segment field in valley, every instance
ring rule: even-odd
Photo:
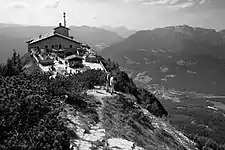
[[[207,96],[203,94],[199,93],[191,92],[179,91],[168,89],[162,88],[153,85],[148,87],[151,87],[150,91],[156,95],[156,96],[170,114],[170,118],[171,124],[178,128],[186,133],[195,135],[204,136],[212,139],[221,144],[225,144],[225,98],[221,97],[222,98],[206,98]]]

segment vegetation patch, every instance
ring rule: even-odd
[[[112,98],[107,98],[104,100],[103,115],[103,128],[105,128],[107,132],[109,137],[123,138],[130,141],[134,141],[138,146],[146,148],[149,148],[154,145],[154,140],[152,140],[152,135],[150,131],[154,129],[152,125],[151,126],[151,122],[150,118],[146,117],[142,111],[141,112],[140,108],[136,108],[134,104],[134,99],[136,98],[130,99],[132,97],[127,97],[123,95],[119,95],[119,96]]]
[[[0,115],[0,129],[2,133],[0,135],[0,149],[55,149],[53,148],[61,149],[69,149],[69,139],[67,135],[66,130],[63,123],[57,116],[62,111],[63,103],[63,97],[49,95],[47,89],[41,84],[39,84],[37,79],[32,78],[28,78],[22,74],[18,76],[10,77],[0,77]]]

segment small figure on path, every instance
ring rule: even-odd
[[[106,92],[109,92],[110,82],[111,73],[109,72],[107,72],[106,83]]]
[[[115,87],[114,89],[115,83],[116,81],[114,76],[110,77],[110,84],[111,90],[110,88],[111,92],[110,90],[111,96],[115,91]]]

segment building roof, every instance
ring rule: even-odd
[[[66,27],[61,25],[62,26],[55,27],[54,30],[58,29],[58,28],[62,27],[68,30],[70,30],[70,29]]]
[[[38,37],[33,39],[27,40],[29,41],[25,42],[31,44],[42,40],[52,36],[54,35],[53,31],[52,33],[48,33],[43,35],[41,35]]]
[[[33,39],[27,41],[26,43],[31,44],[35,44],[33,43],[39,42],[46,39],[56,36],[58,36],[71,41],[74,42],[79,43],[77,44],[82,44],[80,42],[76,41],[73,39],[69,37],[65,36],[64,35],[52,32],[53,33],[47,33],[49,34],[42,35],[37,38]]]
[[[85,59],[83,57],[79,56],[78,56],[74,54],[75,55],[71,55],[65,58],[65,60],[68,60],[76,58],[81,59]]]

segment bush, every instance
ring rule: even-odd
[[[135,96],[137,99],[137,103],[141,105],[142,107],[146,109],[154,115],[158,117],[163,117],[168,115],[168,113],[158,99],[151,93],[145,89],[141,88],[138,88],[138,91],[136,95]]]
[[[0,67],[0,75],[5,76],[11,76],[18,75],[21,71],[22,67],[21,63],[20,56],[14,49],[13,51],[13,55],[10,59],[9,57],[6,64],[1,64]]]
[[[64,95],[68,93],[81,93],[86,90],[88,89],[92,89],[97,85],[105,85],[106,79],[106,74],[100,70],[88,70],[82,73],[74,74],[68,77],[60,76],[56,76],[56,78],[54,79],[49,79],[49,75],[47,73],[41,74],[38,72],[33,72],[31,76],[26,76],[29,78],[37,78],[39,79],[39,83],[43,85],[47,88],[48,92],[55,96],[60,95]]]
[[[22,75],[11,77],[1,77],[0,80],[1,85],[0,86],[0,129],[2,133],[0,135],[0,148],[3,149],[69,149],[69,138],[66,133],[66,129],[61,121],[58,117],[59,112],[60,112],[63,105],[62,98],[49,95],[47,89],[44,85],[40,84],[38,79],[42,78],[42,76],[39,78],[33,78],[28,76]]]
[[[127,74],[123,71],[113,71],[113,77],[114,75],[116,79],[115,90],[125,93],[134,94],[134,95],[137,94],[137,88],[135,84],[133,83],[132,79],[129,78]]]

